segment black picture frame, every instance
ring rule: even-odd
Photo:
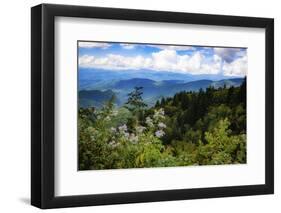
[[[74,6],[46,4],[42,4],[31,8],[31,204],[42,209],[53,208],[98,205],[130,203],[162,201],[205,198],[215,198],[220,197],[270,194],[274,193],[274,20],[269,18],[246,17],[202,14],[156,11],[123,9],[119,9],[96,7]],[[93,18],[154,22],[192,24],[245,27],[256,28],[261,28],[265,29],[266,35],[265,62],[266,108],[265,112],[266,118],[265,139],[265,184],[259,185],[233,186],[207,188],[136,192],[103,194],[63,196],[57,197],[54,194],[55,184],[54,155],[55,110],[54,59],[54,21],[57,16],[70,17]]]

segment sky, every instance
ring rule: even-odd
[[[247,70],[247,48],[208,47],[198,46],[169,45],[149,44],[117,43],[105,42],[94,42],[78,41],[79,61],[79,68],[89,68],[102,69],[114,71],[131,70],[139,71],[143,70],[164,71],[179,73],[196,75],[203,74],[208,74],[228,76],[242,77],[246,76]]]

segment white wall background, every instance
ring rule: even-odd
[[[1,37],[0,54],[0,95],[1,99],[0,108],[0,166],[1,170],[0,179],[0,212],[39,212],[40,210],[29,205],[30,189],[30,7],[43,2],[36,0],[23,1],[19,0],[1,1],[0,14]],[[166,1],[162,0],[121,0],[117,1],[111,0],[60,0],[54,1],[45,0],[44,3],[75,4],[94,6],[117,7],[157,10],[165,10],[187,12],[250,16],[271,17],[275,18],[275,131],[275,195],[255,196],[230,198],[208,199],[138,204],[116,205],[96,207],[90,207],[50,210],[50,212],[123,212],[169,212],[173,211],[182,212],[236,212],[276,212],[280,208],[281,196],[281,146],[279,142],[281,138],[281,122],[280,118],[281,108],[280,84],[281,78],[280,71],[281,65],[278,59],[281,54],[280,38],[281,34],[281,16],[279,2],[275,0],[253,1],[237,0],[233,1],[217,0],[195,0],[191,1],[181,0]]]

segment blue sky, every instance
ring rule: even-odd
[[[203,74],[207,74],[242,77],[246,75],[247,71],[247,48],[231,48],[213,47],[191,46],[169,45],[121,43],[99,42],[90,42],[78,41],[79,61],[79,68],[90,68],[121,71],[124,70],[142,70],[165,71],[179,73],[184,73],[196,75]]]

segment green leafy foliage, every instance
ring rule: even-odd
[[[198,165],[214,165],[246,163],[246,78],[244,82],[240,87],[232,87],[228,88],[224,87],[216,89],[211,87],[197,92],[187,92],[183,91],[176,94],[172,97],[162,99],[156,102],[154,107],[148,108],[142,99],[142,88],[138,87],[128,94],[128,100],[124,107],[117,108],[114,104],[115,101],[113,96],[101,109],[89,108],[80,108],[78,113],[79,145],[79,170],[102,169],[135,168],[162,167]]]

